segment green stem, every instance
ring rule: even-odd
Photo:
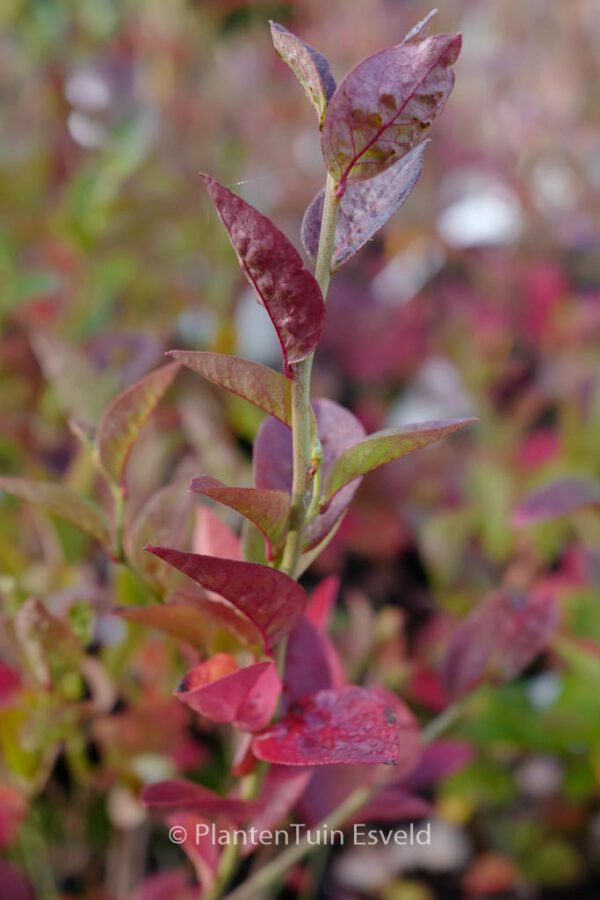
[[[280,569],[294,578],[302,550],[302,539],[307,510],[306,498],[311,458],[311,424],[310,391],[311,375],[314,353],[293,367],[292,385],[293,478],[290,517],[290,524]],[[335,243],[335,232],[340,202],[335,193],[336,182],[328,174],[318,252],[315,268],[315,278],[320,287],[325,300],[331,276],[331,266]]]
[[[254,900],[258,897],[264,896],[263,892],[271,885],[279,880],[294,866],[315,849],[318,845],[309,843],[306,837],[301,841],[289,847],[266,865],[237,889],[227,895],[225,900]],[[331,813],[312,830],[319,832],[340,828],[365,805],[382,786],[380,780],[370,785],[363,785],[357,788]],[[474,695],[472,694],[449,707],[427,725],[421,732],[421,744],[431,743],[458,721],[464,710],[465,705]]]

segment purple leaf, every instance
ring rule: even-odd
[[[146,548],[172,566],[185,574],[206,589],[220,595],[240,611],[259,629],[269,651],[291,632],[302,614],[306,599],[304,591],[296,582],[284,573],[268,567],[250,563],[221,559],[159,547]]]
[[[281,58],[290,68],[302,86],[308,98],[316,110],[321,126],[324,120],[328,101],[336,89],[336,83],[331,73],[328,61],[322,54],[315,50],[281,25],[271,21],[270,25],[272,38],[275,49]]]
[[[157,811],[190,810],[211,819],[222,816],[230,819],[235,822],[244,821],[252,813],[254,806],[245,801],[221,796],[207,788],[193,782],[182,779],[172,779],[148,785],[142,790],[141,799],[145,806]]]
[[[325,689],[339,686],[340,663],[335,656],[335,651],[325,634],[320,633],[307,616],[303,616],[289,637],[286,654],[284,682],[284,695],[287,705],[292,704],[301,698]]]
[[[292,443],[291,432],[271,417],[262,423],[254,443],[254,474],[256,486],[260,488],[291,491],[292,477]],[[333,401],[325,399],[317,399],[312,402],[323,452],[323,474],[325,479],[342,452],[360,441],[365,435],[365,430],[353,414]],[[346,510],[358,487],[359,482],[355,481],[339,491],[326,511],[316,517],[307,530],[304,550],[314,548],[329,533]]]
[[[339,209],[331,271],[335,272],[344,264],[389,221],[407,199],[422,173],[424,152],[428,141],[423,141],[392,166],[369,180],[350,184],[342,198]],[[323,188],[306,209],[302,224],[302,242],[309,256],[315,260],[318,250],[324,199]]]
[[[282,547],[286,537],[289,514],[290,499],[288,493],[283,491],[230,487],[208,475],[201,475],[193,479],[190,490],[213,499],[235,510],[254,524],[263,534],[268,544],[267,557],[270,561]]]
[[[213,383],[242,398],[271,415],[287,425],[291,425],[291,385],[289,380],[279,373],[264,365],[224,354],[210,352],[173,350],[167,354]]]
[[[234,658],[227,653],[220,653],[197,666],[185,676],[175,696],[196,712],[214,721],[222,723],[233,723],[236,727],[248,731],[259,731],[268,725],[275,711],[281,690],[281,683],[274,664],[269,661],[256,663],[239,669]]]
[[[600,482],[580,477],[565,477],[544,486],[535,491],[527,497],[514,513],[512,519],[514,526],[518,528],[568,515],[583,509],[600,504]]]
[[[337,493],[357,478],[389,462],[403,457],[412,452],[435,442],[476,421],[473,417],[455,420],[426,422],[375,433],[341,453],[327,474],[324,486],[324,502],[327,507]]]
[[[321,291],[315,279],[305,267],[299,254],[282,232],[267,218],[249,204],[207,175],[202,175],[208,192],[228,233],[241,267],[264,305],[275,328],[282,350],[285,372],[289,374],[291,365],[305,359],[317,346],[325,322],[325,307]]]
[[[487,675],[501,681],[509,680],[514,677],[535,659],[545,648],[558,622],[558,608],[554,597],[541,592],[524,595],[499,592],[489,597],[460,623],[452,636],[441,666],[441,677],[448,694],[454,698],[470,690]]]
[[[97,436],[97,445],[98,457],[107,476],[116,484],[122,483],[125,466],[132,447],[143,425],[170,385],[180,367],[178,363],[172,363],[154,371],[117,396],[108,407],[99,426]]]
[[[421,819],[432,814],[431,804],[421,798],[410,793],[397,784],[391,784],[384,787],[367,802],[353,817],[353,822],[360,822],[379,821],[384,822]]]
[[[105,548],[110,549],[112,542],[111,525],[102,509],[92,501],[65,487],[47,482],[15,477],[0,477],[0,489],[13,496],[42,507],[50,513],[68,521],[100,542]]]
[[[405,707],[398,701],[393,702],[379,693],[361,687],[347,686],[340,688],[321,691],[296,703],[286,716],[269,730],[253,739],[253,752],[261,760],[286,765],[318,765],[342,763],[398,763],[409,753],[413,753],[418,734],[414,719]]]
[[[348,183],[370,179],[392,165],[421,141],[444,107],[454,85],[454,75],[451,67],[461,51],[461,35],[442,34],[428,38],[420,42],[403,44],[371,55],[352,70],[340,84],[329,103],[321,136],[322,149],[328,171],[339,185],[339,195],[343,194]]]

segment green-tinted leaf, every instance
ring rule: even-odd
[[[302,86],[308,98],[316,110],[321,124],[324,119],[328,101],[335,91],[336,83],[330,71],[329,64],[326,58],[285,28],[274,22],[270,22],[271,32],[274,47],[281,58],[290,68]]]
[[[65,487],[47,482],[15,477],[0,477],[0,489],[14,496],[44,508],[50,513],[64,519],[92,536],[107,548],[111,547],[111,527],[108,519],[100,507],[90,500]]]
[[[472,417],[454,420],[426,422],[394,429],[378,432],[342,452],[326,477],[324,491],[324,502],[327,507],[338,491],[351,482],[382,465],[405,456],[413,451],[433,443],[475,421]]]
[[[200,611],[189,605],[181,603],[167,603],[169,604],[140,607],[132,607],[116,609],[115,613],[126,620],[156,629],[185,642],[197,648],[204,647],[207,634],[206,624]]]
[[[291,425],[291,382],[281,374],[266,366],[253,362],[219,353],[173,350],[168,354],[180,363],[191,369],[213,383],[242,398],[268,413],[287,425]]]
[[[172,382],[179,368],[179,363],[173,363],[152,372],[116,397],[106,411],[99,426],[97,437],[97,447],[99,459],[108,477],[116,484],[122,483],[124,470],[130,451],[143,425]]]
[[[258,527],[269,544],[269,559],[282,547],[286,535],[289,513],[290,498],[287,492],[276,490],[264,490],[249,488],[230,487],[206,474],[193,479],[189,490],[211,498],[235,510]]]
[[[127,531],[125,539],[129,557],[137,570],[152,584],[162,590],[166,589],[172,579],[172,570],[161,561],[145,552],[143,548],[150,542],[181,544],[190,530],[193,508],[193,502],[183,483],[174,483],[160,489],[150,497],[139,512],[132,525]]]

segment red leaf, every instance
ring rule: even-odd
[[[99,459],[107,475],[113,482],[118,484],[122,482],[125,466],[132,447],[143,425],[170,385],[180,367],[178,363],[172,363],[154,371],[117,396],[108,407],[99,426],[96,440]]]
[[[195,711],[216,722],[231,723],[244,730],[257,731],[265,727],[270,721],[275,711],[281,688],[281,683],[273,662],[261,662],[239,669],[234,658],[228,654],[221,653],[198,665],[185,676],[175,696]]]
[[[167,354],[213,383],[242,398],[291,427],[291,385],[289,379],[270,368],[261,364],[220,353],[173,350]]]
[[[388,168],[420,142],[443,109],[454,85],[454,76],[451,67],[458,57],[461,47],[461,35],[442,35],[431,37],[417,43],[409,43],[375,53],[356,66],[340,84],[329,103],[321,136],[322,150],[328,170],[343,192],[347,183],[369,179]]]
[[[292,475],[292,441],[291,432],[274,419],[270,418],[263,422],[255,439],[253,463],[255,484],[258,488],[281,490],[291,493]],[[317,399],[312,403],[323,452],[323,477],[327,477],[341,453],[361,441],[365,436],[365,429],[352,413],[331,400]],[[317,516],[307,530],[304,550],[308,550],[317,545],[329,533],[348,507],[360,483],[359,479],[339,490],[327,510]]]
[[[243,270],[265,307],[275,328],[282,350],[285,371],[289,374],[290,365],[305,359],[317,346],[324,325],[325,307],[320,288],[311,273],[304,267],[301,257],[285,236],[272,222],[243,200],[208,176],[202,175],[209,194],[227,230]]]
[[[248,488],[230,487],[208,475],[201,475],[193,479],[190,490],[213,499],[235,510],[255,525],[263,534],[267,542],[267,559],[271,560],[282,547],[286,537],[289,514],[290,498],[288,492]]]
[[[369,240],[383,227],[405,202],[422,174],[424,153],[427,141],[425,141],[404,156],[395,164],[370,180],[349,185],[341,201],[339,209],[331,271],[335,272],[343,265]],[[307,208],[302,223],[302,241],[307,253],[311,258],[316,259],[319,242],[325,192],[323,188]]]
[[[295,704],[286,717],[253,741],[253,751],[260,760],[286,765],[318,765],[342,763],[378,763],[397,764],[408,754],[412,755],[418,736],[414,718],[399,702],[392,702],[378,693],[361,687],[349,686],[321,691]]]
[[[592,506],[600,505],[600,482],[589,479],[577,477],[565,477],[544,486],[533,492],[518,508],[513,515],[513,524],[519,528],[533,524],[558,518]]]
[[[284,573],[258,564],[219,559],[160,547],[147,547],[148,550],[207,589],[222,596],[247,617],[261,632],[266,648],[270,651],[292,630],[302,614],[306,598],[304,591],[296,582]]]
[[[254,807],[246,801],[221,796],[210,790],[196,783],[182,779],[172,779],[148,785],[142,791],[141,798],[143,803],[152,810],[161,811],[189,810],[211,819],[222,816],[230,819],[235,822],[245,821],[252,812]]]

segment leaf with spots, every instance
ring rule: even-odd
[[[365,763],[379,763],[398,764],[407,756],[413,756],[419,740],[417,727],[413,716],[398,700],[362,687],[347,686],[342,688],[323,690],[296,702],[283,719],[253,740],[253,752],[260,760],[285,765],[311,765]]]
[[[461,47],[461,36],[456,34],[440,34],[415,43],[406,43],[375,53],[356,66],[341,82],[329,103],[321,136],[322,150],[328,171],[340,186],[338,194],[343,195],[347,184],[372,178],[391,166],[423,140],[432,125],[442,112],[454,85],[454,74],[451,67],[457,60]]]

